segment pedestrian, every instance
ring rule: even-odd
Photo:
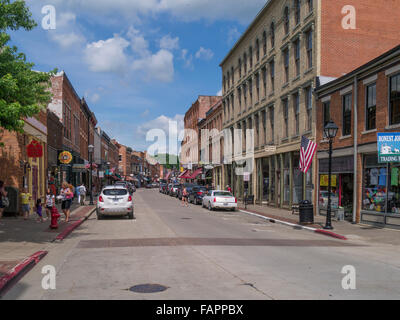
[[[232,190],[228,184],[226,187],[228,192],[232,193]]]
[[[184,206],[185,206],[185,202],[187,207],[189,206],[188,201],[188,192],[186,188],[187,187],[184,187],[182,195],[182,201],[181,205]]]
[[[30,213],[30,205],[29,205],[32,198],[31,194],[29,193],[27,188],[24,188],[24,192],[22,192],[20,196],[21,196],[22,212],[24,219],[24,220],[28,220]]]
[[[85,205],[86,192],[87,192],[86,188],[83,182],[79,188],[78,187],[79,195],[79,202],[81,206]]]
[[[5,185],[3,181],[0,181],[0,225],[4,225],[1,221],[3,214],[4,211],[6,207],[6,201],[7,193],[5,189]]]
[[[60,195],[62,199],[62,210],[65,216],[65,222],[69,223],[70,213],[70,209],[72,202],[72,201],[74,194],[71,187],[67,182],[63,182],[62,187],[60,194]]]
[[[77,185],[77,187],[75,189],[74,195],[75,193],[78,199],[78,204],[80,204],[80,185]]]
[[[42,223],[44,222],[42,214],[42,202],[40,198],[38,198],[36,204],[35,209],[38,216],[38,218],[37,222],[41,222]]]
[[[46,210],[47,218],[50,219],[51,217],[51,213],[52,209],[55,205],[55,196],[52,192],[50,188],[47,189],[46,200]]]

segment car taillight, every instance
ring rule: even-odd
[[[99,197],[99,202],[104,202],[104,200],[102,196]]]
[[[132,201],[132,196],[129,196],[128,199],[128,201]]]
[[[235,203],[237,203],[237,198],[235,198]]]
[[[216,202],[216,198],[214,198],[214,204]]]
[[[197,192],[197,195],[202,195],[204,193],[200,192]]]

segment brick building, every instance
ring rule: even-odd
[[[61,174],[59,170],[58,159],[58,154],[62,151],[63,145],[63,125],[60,121],[56,114],[55,114],[47,108],[47,129],[48,133],[47,138],[47,145],[48,155],[47,168],[49,176],[49,185],[52,189],[53,193],[58,194],[58,190],[60,189],[62,181],[61,180]]]
[[[197,164],[199,160],[200,140],[198,136],[199,129],[198,125],[199,121],[206,118],[206,112],[222,98],[218,96],[199,96],[186,113],[184,119],[184,123],[185,135],[182,144],[181,155],[180,159],[184,167],[188,168],[192,164]]]
[[[356,29],[347,29],[347,22],[351,22],[342,11],[348,3],[342,0],[335,1],[297,0],[272,0],[267,2],[257,16],[220,64],[222,71],[223,103],[223,127],[232,131],[237,129],[245,133],[247,129],[254,129],[254,155],[247,157],[241,153],[225,166],[224,184],[230,184],[238,198],[243,198],[246,185],[250,194],[254,194],[257,202],[283,208],[288,208],[304,199],[312,200],[314,191],[313,178],[317,172],[315,159],[309,172],[305,175],[299,173],[299,155],[301,135],[315,141],[315,100],[312,93],[314,88],[348,72],[398,44],[400,37],[396,31],[400,14],[397,9],[400,4],[399,0],[384,2],[368,0],[356,0],[351,3],[356,13]],[[248,184],[245,184],[243,175],[236,176],[235,170],[238,166],[237,160],[246,160],[252,170]],[[247,144],[252,148],[251,134],[247,139],[244,133],[242,149],[244,153]]]
[[[328,171],[328,144],[323,135],[323,127],[331,119],[340,128],[333,142],[333,157],[332,166],[333,180],[332,185],[334,194],[332,202],[335,210],[340,206],[344,208],[350,220],[357,222],[370,223],[381,226],[385,225],[400,228],[400,191],[398,179],[399,162],[387,163],[379,163],[378,158],[377,133],[387,133],[398,131],[400,127],[400,45],[344,76],[322,86],[316,90],[317,102],[317,116],[316,120],[318,149],[317,175],[314,183],[319,190],[314,201],[319,205],[318,211],[322,214],[326,214],[326,202],[324,198],[328,187],[327,177]]]
[[[31,206],[35,203],[37,199],[45,197],[47,184],[47,113],[45,109],[33,117],[25,119],[23,133],[10,132],[5,130],[0,132],[0,141],[4,143],[4,147],[0,148],[0,180],[5,182],[6,187],[10,187],[21,193],[25,187],[32,196]],[[19,199],[16,192],[10,192],[9,195],[11,206],[4,212],[19,212]],[[27,148],[32,143],[39,145],[42,150],[42,156],[38,158],[34,158],[28,157]]]

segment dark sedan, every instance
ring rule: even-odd
[[[195,186],[190,190],[189,195],[188,202],[191,203],[195,203],[193,204],[199,205],[201,204],[204,196],[207,192],[207,188],[203,186]]]

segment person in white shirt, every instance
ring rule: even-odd
[[[82,184],[79,188],[79,193],[80,197],[79,201],[81,206],[83,206],[85,203],[86,193],[86,191],[87,193],[86,188],[84,184]]]
[[[46,200],[46,210],[47,218],[49,219],[51,216],[51,211],[52,209],[55,205],[55,195],[51,192],[50,188],[47,189]]]

